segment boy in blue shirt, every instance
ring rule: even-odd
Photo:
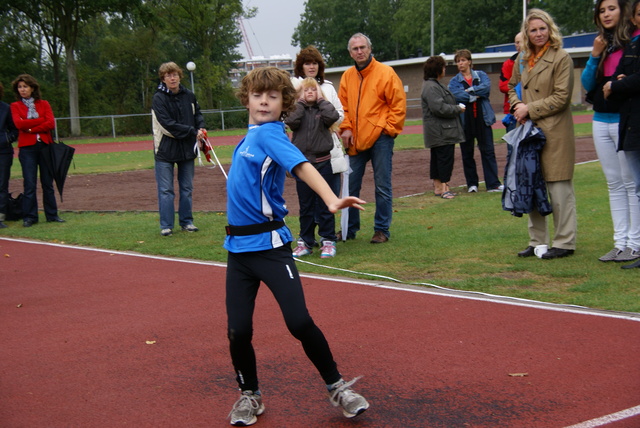
[[[323,200],[331,212],[350,207],[360,209],[364,201],[354,197],[339,199],[317,171],[288,139],[282,118],[295,107],[296,92],[291,83],[289,74],[274,67],[254,69],[243,78],[237,96],[249,112],[249,131],[234,151],[227,186],[227,212],[229,224],[224,248],[229,250],[226,285],[226,302],[231,356],[241,394],[229,415],[232,425],[243,426],[253,425],[265,410],[258,384],[255,352],[252,343],[252,318],[260,282],[264,282],[277,300],[289,330],[301,343],[305,353],[320,373],[329,391],[331,404],[342,407],[344,415],[349,418],[357,416],[369,407],[369,403],[349,387],[358,379],[347,382],[342,379],[325,337],[308,313],[300,279],[291,250],[292,234],[284,222],[287,212],[283,196],[285,173],[290,173],[307,183]]]

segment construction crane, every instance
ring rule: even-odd
[[[248,53],[250,59],[254,57],[253,51],[248,37],[244,26],[242,17],[238,17],[237,20],[238,26],[241,31],[243,40],[244,43]]]

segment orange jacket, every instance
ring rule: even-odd
[[[344,120],[340,126],[341,131],[351,130],[353,134],[354,145],[348,148],[347,154],[352,155],[370,149],[383,132],[394,138],[402,132],[406,114],[406,96],[402,82],[395,72],[390,66],[381,63],[372,57],[371,62],[362,70],[358,71],[355,66],[346,70],[342,76],[339,91],[339,97],[344,109]]]
[[[51,131],[55,128],[55,119],[49,103],[44,100],[36,100],[35,107],[39,115],[38,119],[27,119],[28,109],[26,105],[21,101],[13,102],[10,107],[14,123],[19,132],[18,139],[18,147],[35,145],[38,137],[45,143],[52,143]]]

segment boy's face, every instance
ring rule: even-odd
[[[311,86],[303,89],[303,97],[306,102],[312,104],[316,102],[318,98],[318,91],[316,86]]]
[[[271,91],[257,92],[251,91],[249,95],[247,108],[249,112],[249,124],[252,125],[263,125],[262,124],[279,120],[282,112],[283,102],[282,93],[277,90],[269,90]]]

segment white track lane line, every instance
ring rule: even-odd
[[[594,428],[603,426],[613,422],[619,421],[627,418],[640,415],[640,406],[636,406],[628,409],[598,418],[594,419],[570,426],[564,428]]]
[[[433,284],[425,283],[404,283],[393,278],[342,269],[335,268],[304,261],[307,264],[324,267],[333,270],[371,276],[380,278],[383,282],[360,280],[348,278],[339,278],[310,274],[301,274],[302,277],[349,284],[353,284],[425,294],[430,294],[461,299],[466,299],[533,308],[570,313],[620,319],[631,321],[640,322],[640,313],[622,312],[593,309],[579,306],[556,304],[507,296],[495,295],[484,293],[450,289]],[[28,240],[24,239],[0,237],[0,241],[4,240],[30,244],[52,246],[56,247],[123,255],[153,259],[221,267],[226,268],[226,263],[213,262],[142,254],[134,252],[120,251],[46,242]]]

